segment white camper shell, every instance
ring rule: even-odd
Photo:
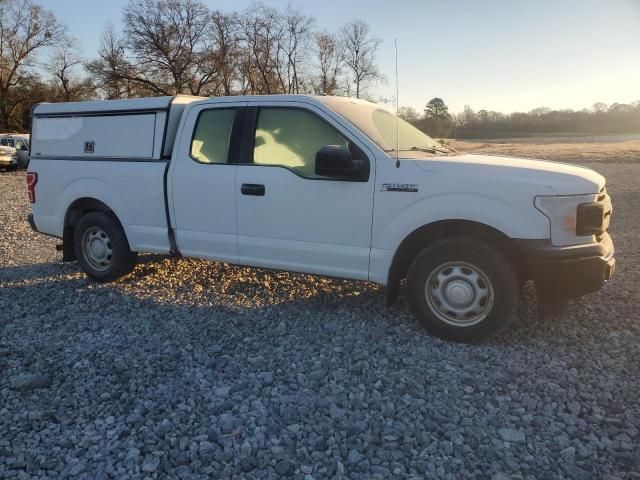
[[[202,99],[202,97],[181,96],[107,101],[97,101],[54,104],[38,104],[33,111],[32,136],[32,158],[50,158],[81,159],[101,158],[151,161],[170,157],[180,119],[187,104]]]

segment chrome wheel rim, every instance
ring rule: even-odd
[[[82,240],[82,254],[85,261],[94,269],[102,272],[108,270],[111,265],[113,253],[112,248],[111,241],[108,235],[99,227],[90,227],[84,232]]]
[[[458,327],[469,327],[477,324],[485,319],[492,309],[494,300],[494,288],[487,275],[477,266],[464,262],[447,262],[435,268],[429,275],[425,283],[425,297],[427,305],[432,313],[442,321],[450,325]]]

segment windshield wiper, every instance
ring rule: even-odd
[[[434,153],[438,153],[436,152],[443,153],[449,153],[451,152],[442,148],[439,148],[435,146],[430,146],[428,147],[412,147],[408,150],[415,151],[420,151]]]
[[[408,148],[400,148],[399,151],[417,151],[429,153],[442,153],[447,154],[451,153],[450,151],[433,146],[425,147],[420,147],[415,146]],[[388,153],[397,151],[394,149],[389,149],[384,151]]]

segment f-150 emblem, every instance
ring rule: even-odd
[[[386,183],[381,185],[381,191],[398,192],[418,192],[418,184],[392,183]]]

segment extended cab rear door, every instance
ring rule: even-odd
[[[261,100],[249,103],[246,120],[246,134],[242,143],[246,151],[238,167],[235,185],[237,204],[238,246],[239,263],[244,264],[348,278],[368,279],[375,168],[373,157],[359,141],[325,111],[314,104],[298,101]],[[315,175],[315,155],[324,145],[345,145],[369,162],[369,174],[366,180],[352,181]]]
[[[175,232],[178,249],[183,255],[238,263],[235,183],[238,139],[246,102],[231,102],[226,103],[218,102],[199,104],[189,109],[180,134],[179,146],[174,150],[174,157],[171,162],[168,194],[172,211],[172,225]]]

